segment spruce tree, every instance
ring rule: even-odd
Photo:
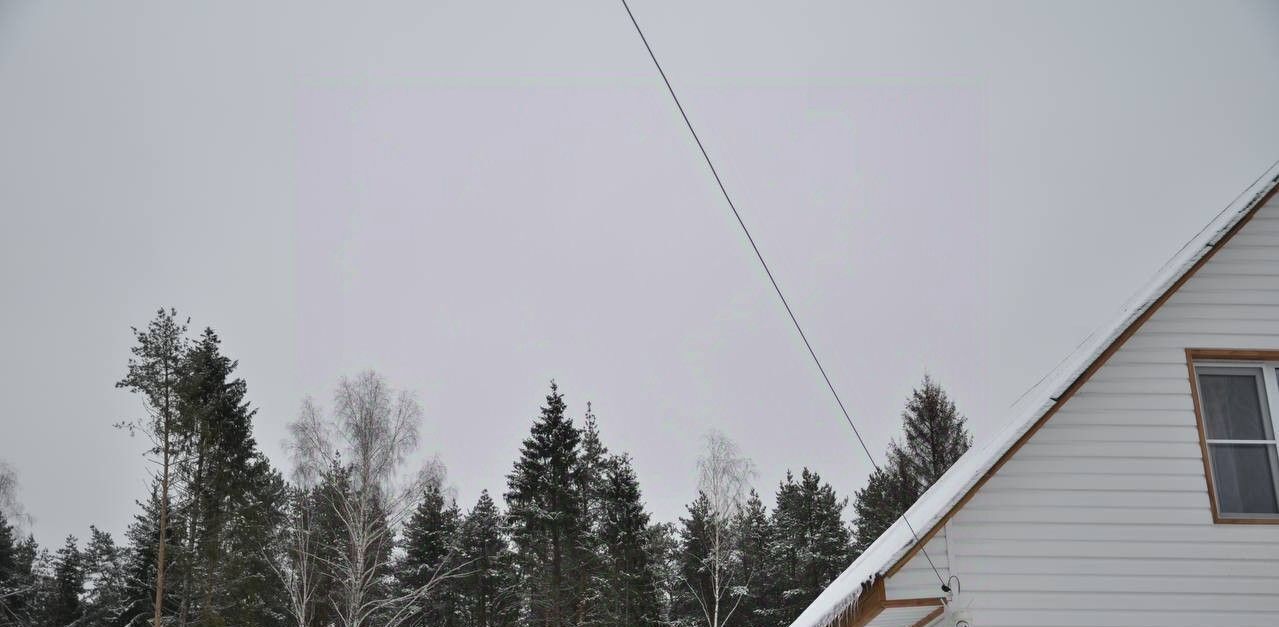
[[[513,558],[503,528],[502,516],[487,491],[483,491],[462,525],[460,541],[460,574],[456,584],[459,604],[464,624],[470,627],[509,627],[514,626],[518,613],[514,587],[516,582]]]
[[[252,625],[266,627],[283,624],[282,617],[287,613],[285,598],[270,560],[271,547],[279,542],[284,521],[284,509],[287,502],[287,488],[283,478],[260,451],[254,451],[252,459],[240,469],[242,485],[231,492],[227,509],[222,510],[219,557],[215,569],[205,570],[222,579],[200,587],[206,595],[201,604],[200,625]]]
[[[831,485],[822,482],[819,475],[804,468],[798,481],[788,472],[785,481],[779,486],[771,525],[775,534],[773,545],[773,583],[777,587],[775,620],[782,625],[789,624],[847,566],[850,556],[850,534],[842,519],[842,512],[848,500],[837,497]]]
[[[2,514],[0,514],[0,605],[12,589],[18,574],[18,549],[13,528]],[[0,609],[0,614],[4,613]]]
[[[687,506],[687,517],[682,517],[679,522],[679,551],[675,573],[678,581],[673,584],[672,619],[675,624],[690,627],[697,625],[710,625],[708,606],[715,593],[709,566],[713,553],[712,547],[714,534],[710,501],[704,493],[699,493],[698,498]]]
[[[184,485],[181,514],[186,526],[182,554],[184,561],[180,607],[181,620],[195,619],[198,626],[222,623],[233,614],[246,621],[254,612],[248,608],[276,602],[263,585],[271,572],[254,557],[261,553],[260,549],[246,555],[229,550],[232,543],[259,547],[270,538],[279,516],[278,492],[282,489],[265,458],[257,451],[251,428],[254,411],[246,401],[247,386],[244,380],[233,376],[238,364],[221,353],[220,339],[214,331],[207,328],[185,355],[181,382],[178,389],[182,451],[181,478]]]
[[[968,450],[972,441],[966,427],[966,421],[940,385],[925,375],[922,386],[913,390],[902,414],[905,439],[903,444],[890,443],[884,464],[870,475],[865,487],[856,493],[854,501],[855,553],[860,554],[886,530]]]
[[[573,541],[571,559],[575,566],[576,585],[574,593],[576,605],[574,623],[580,627],[596,624],[605,619],[602,613],[605,598],[609,593],[604,539],[601,528],[604,523],[604,493],[608,489],[609,453],[602,440],[592,405],[587,402],[581,433],[578,479],[582,510],[580,529]]]
[[[349,535],[345,529],[338,511],[332,504],[340,502],[349,491],[349,476],[345,469],[335,465],[322,478],[322,482],[306,495],[311,514],[309,550],[314,553],[311,609],[312,625],[325,626],[338,624],[337,608],[342,598],[341,583],[333,566],[341,562],[349,547]]]
[[[41,624],[50,627],[61,627],[74,624],[83,617],[84,609],[80,597],[84,591],[85,577],[84,559],[74,536],[67,536],[63,546],[56,553],[53,559],[52,579],[49,583],[48,596],[43,604]]]
[[[119,624],[126,604],[124,583],[126,577],[123,551],[115,543],[110,534],[91,526],[89,540],[83,552],[85,576],[85,585],[88,591],[84,605],[84,617],[78,627],[108,627]]]
[[[646,532],[645,549],[652,559],[652,577],[658,588],[659,608],[659,622],[664,625],[672,625],[681,623],[675,609],[679,592],[683,585],[679,575],[681,563],[680,541],[679,530],[675,524],[668,522],[651,523]]]
[[[28,535],[26,539],[18,543],[15,550],[15,573],[11,585],[12,594],[4,600],[4,604],[0,608],[4,611],[0,617],[0,625],[30,625],[39,612],[38,600],[40,581],[37,564],[41,552],[33,536]]]
[[[775,624],[771,610],[775,604],[769,595],[773,578],[770,552],[773,543],[774,533],[767,511],[757,492],[752,489],[734,523],[736,529],[733,535],[738,542],[735,580],[741,582],[742,597],[741,605],[730,624],[746,627],[753,627]]]
[[[581,492],[580,433],[566,414],[566,405],[553,381],[550,391],[528,438],[524,440],[519,458],[508,478],[508,519],[519,565],[524,609],[530,623],[552,627],[565,627],[575,623],[578,606],[575,596],[579,583],[574,542],[583,531],[584,505]]]
[[[872,472],[865,487],[855,493],[853,505],[854,515],[854,555],[860,555],[910,507],[921,493],[918,482],[912,473],[910,462],[895,442],[890,444],[888,454],[884,464]]]
[[[34,556],[26,554],[34,549],[32,540],[31,545],[17,541],[15,530],[1,514],[0,516],[0,626],[26,624],[28,599],[31,595],[31,563]]]
[[[56,556],[46,548],[38,548],[33,539],[30,543],[35,556],[32,562],[28,598],[25,618],[18,623],[24,627],[51,627],[55,625],[55,616],[60,595],[56,579],[57,563]]]
[[[647,545],[649,514],[645,511],[637,478],[627,455],[609,457],[605,467],[602,490],[599,495],[601,515],[599,533],[603,552],[601,581],[598,613],[604,625],[636,626],[661,624],[661,605],[654,561]]]
[[[460,523],[460,514],[455,503],[445,497],[440,485],[429,485],[404,527],[402,545],[404,555],[397,565],[396,577],[403,594],[423,588],[433,581],[447,576],[460,567],[457,543]],[[414,616],[405,625],[450,627],[460,625],[454,581],[445,580],[432,587],[428,595],[418,600]]]
[[[910,472],[920,484],[921,492],[935,483],[948,468],[964,454],[971,445],[971,438],[966,427],[966,420],[958,411],[942,387],[926,375],[920,387],[913,391],[902,414],[903,429],[906,435],[902,449],[910,465]]]

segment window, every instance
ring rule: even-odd
[[[1266,361],[1207,359],[1191,352],[1196,387],[1196,412],[1209,482],[1210,495],[1214,504],[1214,518],[1219,522],[1279,522],[1279,442],[1276,438],[1276,419],[1279,415],[1279,352]]]

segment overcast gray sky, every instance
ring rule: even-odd
[[[485,487],[497,494],[552,377],[558,380],[576,416],[592,400],[608,446],[632,453],[647,501],[657,517],[672,520],[693,495],[698,435],[714,426],[733,436],[760,467],[759,487],[769,496],[787,468],[812,467],[847,495],[862,484],[869,468],[751,254],[617,1],[270,3],[71,2],[0,0],[0,457],[17,467],[39,540],[49,544],[92,523],[119,532],[146,488],[142,443],[109,426],[142,411],[138,402],[112,385],[123,373],[134,326],[168,305],[219,331],[249,385],[259,443],[281,465],[284,428],[308,393],[326,402],[336,378],[370,367],[418,393],[426,411],[424,449],[446,461],[464,507]],[[633,0],[635,11],[853,415],[878,453],[896,432],[905,395],[928,371],[951,392],[980,441],[1006,419],[1009,404],[1117,308],[1183,243],[1279,155],[1279,5],[1272,3],[940,4]]]

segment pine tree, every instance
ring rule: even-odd
[[[74,536],[67,536],[63,546],[56,553],[53,559],[52,579],[49,583],[48,596],[43,604],[41,624],[50,627],[61,627],[74,624],[83,616],[84,610],[80,598],[84,591],[85,577],[84,559]]]
[[[797,483],[789,472],[779,487],[771,526],[775,531],[772,554],[774,584],[777,588],[776,598],[777,624],[789,624],[847,566],[850,556],[850,533],[841,518],[847,500],[838,498],[830,484],[822,482],[819,475],[804,468]]]
[[[971,438],[966,428],[966,420],[957,410],[955,405],[939,385],[926,375],[921,386],[912,392],[902,416],[905,439],[902,449],[910,466],[911,473],[919,483],[921,492],[935,483],[948,468],[964,454],[971,445]]]
[[[487,491],[483,491],[463,523],[460,541],[460,573],[456,586],[463,622],[470,627],[510,627],[515,624],[518,609],[514,594],[515,578],[513,559],[503,528],[502,516]]]
[[[511,472],[508,476],[508,516],[521,576],[520,585],[528,623],[553,627],[573,625],[576,617],[578,577],[574,541],[583,530],[584,506],[581,490],[580,433],[565,414],[567,406],[553,381],[551,390]]]
[[[425,587],[432,581],[448,576],[459,567],[458,540],[460,514],[455,503],[445,497],[440,485],[430,485],[424,493],[418,505],[404,527],[402,545],[404,555],[397,565],[396,576],[400,588],[406,592]],[[432,588],[428,595],[418,600],[415,616],[405,624],[412,626],[427,626],[450,627],[459,625],[457,594],[454,582],[446,580]]]
[[[145,432],[154,444],[149,452],[160,467],[159,496],[162,505],[158,509],[156,568],[154,582],[154,611],[153,624],[159,625],[162,621],[166,591],[169,537],[172,533],[169,528],[170,496],[181,438],[177,435],[178,411],[178,389],[187,348],[186,323],[179,320],[175,309],[160,310],[145,330],[132,329],[137,343],[132,350],[134,357],[129,360],[127,374],[115,386],[141,394],[147,407],[149,418],[130,423],[121,423],[117,426]]]
[[[649,515],[644,509],[637,477],[627,456],[612,456],[606,462],[600,499],[600,524],[599,533],[603,550],[600,596],[597,602],[603,624],[636,626],[661,624],[661,603],[653,556],[649,553],[647,543]]]
[[[139,627],[153,624],[154,607],[157,578],[159,527],[161,503],[159,481],[153,481],[150,499],[137,503],[141,509],[124,534],[129,544],[123,562],[124,574],[122,608],[118,624]],[[171,568],[166,570],[162,612],[167,615],[176,615],[178,607],[178,598],[174,590],[173,581],[178,580],[179,572]],[[183,538],[180,534],[170,534],[166,536],[167,542],[180,546]],[[172,506],[164,519],[176,521]],[[181,530],[183,525],[173,525],[172,530]]]

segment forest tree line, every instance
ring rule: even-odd
[[[844,519],[849,501],[808,467],[779,481],[769,508],[755,488],[755,467],[726,435],[710,433],[698,463],[698,490],[677,522],[654,521],[647,510],[631,458],[606,446],[590,403],[575,421],[553,381],[499,495],[483,491],[472,505],[455,501],[439,461],[410,469],[423,410],[413,396],[371,371],[339,381],[328,408],[308,398],[290,428],[290,468],[275,467],[257,447],[246,385],[211,328],[191,338],[185,321],[172,309],[160,311],[144,329],[134,329],[135,343],[119,386],[141,397],[146,414],[117,426],[144,437],[154,478],[121,542],[95,527],[51,550],[20,534],[22,519],[13,472],[0,468],[0,624],[46,627],[234,626],[289,627],[583,627],[590,626],[785,627],[971,445],[964,419],[939,385],[928,378],[911,395],[902,414],[903,434],[852,500],[852,520]]]

